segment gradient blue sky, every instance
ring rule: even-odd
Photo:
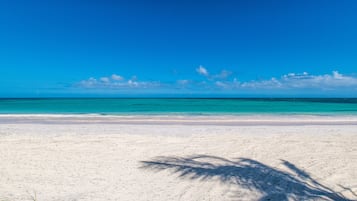
[[[290,1],[266,0],[258,1],[196,0],[158,1],[150,0],[130,1],[86,0],[36,1],[0,0],[0,97],[18,97],[127,96],[261,96],[278,96],[299,97],[303,96],[340,97],[357,97],[357,1],[305,0]]]

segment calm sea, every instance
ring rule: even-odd
[[[287,99],[275,98],[271,99],[263,98],[254,99],[250,98],[233,99],[221,98],[214,99],[206,98],[133,98],[100,99],[64,98],[58,99],[55,98],[51,99],[0,99],[0,114],[98,114],[123,115],[142,114],[146,115],[157,114],[174,114],[197,115],[226,114],[242,115],[247,114],[302,114],[325,115],[357,115],[357,98],[339,99],[331,98],[315,99],[317,98],[305,99]]]

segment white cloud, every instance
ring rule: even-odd
[[[238,85],[238,87],[244,88],[261,89],[274,89],[281,88],[283,87],[280,81],[273,77],[269,80],[255,81],[255,80],[247,82],[244,82]]]
[[[121,81],[125,79],[122,77],[122,76],[114,74],[112,74],[111,79],[117,81]]]
[[[80,82],[75,84],[75,86],[83,88],[90,88],[95,89],[93,88],[108,89],[113,89],[134,88],[154,88],[160,86],[160,82],[152,81],[138,81],[136,77],[137,76],[133,76],[131,80],[125,81],[123,77],[115,74],[112,74],[111,79],[108,77],[102,77],[97,80],[96,78],[90,77],[89,79],[80,81]]]
[[[220,73],[212,76],[213,79],[225,79],[229,77],[232,73],[232,72],[226,70],[222,70]]]
[[[222,79],[226,79],[233,73],[230,71],[226,70],[222,70],[220,73],[211,75],[206,68],[201,65],[196,69],[196,72],[200,74],[201,75],[205,76],[207,79],[212,80]]]
[[[230,83],[228,83],[220,81],[216,81],[215,84],[217,87],[224,88],[231,88]]]
[[[86,80],[82,80],[79,84],[81,86],[86,87],[84,88],[89,88],[97,85],[98,82],[95,78],[91,77],[90,78]]]
[[[196,73],[197,72],[201,75],[205,76],[209,76],[209,73],[206,68],[205,68],[201,65],[196,69]]]
[[[101,77],[100,80],[101,81],[105,83],[109,83],[110,81],[111,80],[107,77]]]
[[[139,83],[135,81],[131,80],[128,80],[127,83],[130,87],[131,86],[135,87],[139,86]]]
[[[190,81],[188,80],[177,80],[177,83],[180,85],[186,85],[190,83]]]
[[[230,88],[235,88],[266,89],[313,89],[332,90],[344,87],[357,87],[357,77],[348,76],[341,74],[337,71],[333,71],[332,74],[315,75],[311,75],[307,72],[299,73],[291,73],[284,75],[279,78],[273,78],[266,80],[253,80],[245,82],[239,83],[236,79],[229,83]],[[227,88],[227,86],[224,87]]]
[[[344,87],[357,86],[357,79],[356,77],[348,76],[341,74],[337,71],[333,71],[332,74],[316,75],[309,75],[309,74],[305,72],[302,74],[286,75],[282,76],[282,77],[280,82],[284,85],[291,88],[313,88],[332,89],[338,87]]]
[[[286,91],[299,93],[310,90],[316,91],[331,91],[343,93],[352,92],[357,92],[357,77],[342,74],[337,71],[334,71],[329,74],[315,75],[306,72],[300,73],[288,73],[277,78],[273,77],[269,79],[245,81],[239,80],[235,78],[229,80],[227,79],[230,75],[230,71],[222,71],[220,74],[216,75],[217,79],[212,79],[207,70],[203,70],[199,68],[196,70],[206,74],[207,79],[201,81],[195,80],[182,79],[175,82],[170,82],[162,83],[158,81],[146,81],[138,80],[137,76],[132,76],[131,79],[126,80],[121,76],[114,74],[108,77],[95,78],[91,77],[86,80],[83,80],[75,84],[75,87],[97,89],[132,89],[136,88],[141,89],[163,89],[171,91],[177,89],[182,90],[186,90],[188,89],[198,93],[205,92],[213,92],[216,90],[234,92],[261,92],[263,93],[272,91]]]

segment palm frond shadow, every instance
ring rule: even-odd
[[[181,178],[196,180],[203,180],[216,179],[231,184],[238,185],[243,188],[258,191],[264,196],[258,200],[287,200],[290,198],[296,200],[313,200],[317,199],[330,200],[349,200],[340,193],[336,192],[320,183],[314,179],[307,173],[288,161],[282,160],[282,165],[286,167],[289,171],[283,171],[269,166],[252,159],[244,158],[239,158],[233,161],[220,157],[205,155],[195,155],[187,157],[158,157],[150,161],[141,161],[141,168],[159,171],[167,169],[172,171]]]

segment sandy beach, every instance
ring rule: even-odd
[[[100,201],[109,200],[132,201],[156,201],[179,200],[183,201],[270,200],[357,200],[357,116],[113,116],[77,115],[0,115],[0,201],[23,201],[27,200],[46,201]]]

